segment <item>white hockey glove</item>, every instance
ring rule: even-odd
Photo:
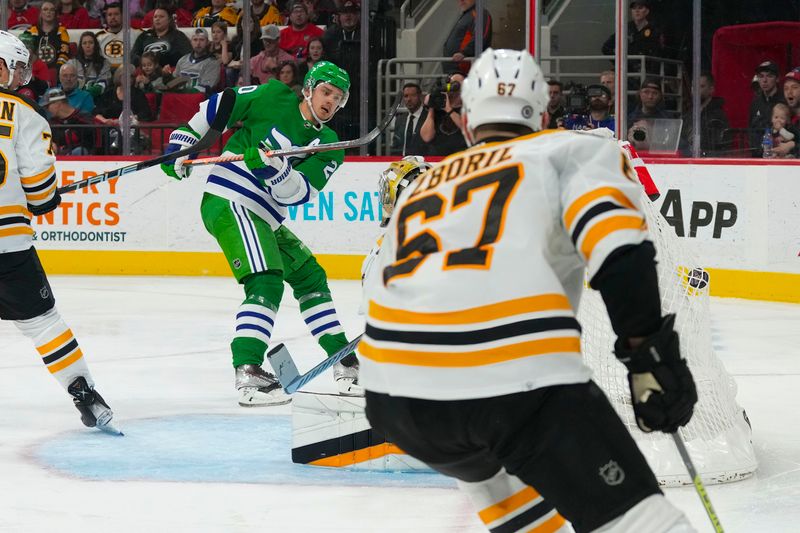
[[[310,185],[303,174],[293,169],[287,159],[280,157],[267,157],[265,152],[255,147],[247,148],[244,154],[244,161],[248,168],[258,179],[262,181],[270,194],[278,203],[286,206],[304,203],[310,196]]]
[[[192,131],[187,128],[180,128],[175,130],[170,134],[169,143],[164,153],[167,154],[176,152],[192,146],[199,141],[199,137]],[[191,171],[191,166],[184,166],[184,163],[190,156],[183,156],[171,161],[161,164],[162,170],[168,175],[176,179],[180,180],[188,177]]]

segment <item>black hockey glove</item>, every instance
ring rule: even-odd
[[[685,360],[680,357],[678,333],[674,331],[675,314],[670,314],[663,318],[660,329],[645,339],[643,343],[635,348],[629,348],[626,340],[618,339],[615,344],[615,352],[618,359],[625,364],[628,370],[628,380],[633,402],[633,407],[638,426],[644,433],[657,430],[670,433],[687,424],[693,413],[693,407],[698,398],[693,378]]]
[[[60,205],[61,201],[61,196],[57,190],[56,190],[53,197],[49,201],[44,204],[36,206],[37,205],[28,204],[28,210],[35,216],[43,215],[48,213],[54,210]]]

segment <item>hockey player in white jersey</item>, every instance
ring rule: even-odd
[[[0,31],[0,264],[0,319],[13,321],[23,334],[32,340],[46,367],[72,398],[84,425],[113,433],[120,433],[111,423],[113,414],[109,406],[94,388],[94,381],[76,339],[56,308],[51,288],[32,242],[31,218],[35,215],[42,215],[57,208],[61,200],[57,189],[54,154],[51,145],[51,130],[37,105],[13,93],[20,86],[28,83],[31,73],[28,51],[20,40],[8,32]]]
[[[406,452],[444,474],[456,478],[490,531],[568,531],[568,520],[577,532],[694,532],[684,515],[667,501],[639,449],[580,357],[580,326],[575,318],[585,275],[602,295],[616,335],[615,354],[628,368],[633,410],[641,430],[672,432],[689,422],[697,396],[692,376],[680,353],[673,315],[662,317],[653,246],[648,239],[635,176],[615,141],[564,130],[541,130],[547,122],[547,83],[528,52],[487,49],[473,65],[462,88],[464,133],[471,148],[451,155],[418,178],[400,196],[375,263],[364,283],[368,304],[366,330],[359,349],[367,415],[371,425]]]

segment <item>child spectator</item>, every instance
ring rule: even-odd
[[[199,27],[210,27],[214,22],[223,21],[231,25],[235,24],[239,18],[239,10],[235,7],[227,5],[227,0],[211,0],[211,5],[203,8],[196,12],[192,21],[192,26]]]
[[[304,79],[305,75],[316,63],[325,59],[325,52],[323,42],[321,38],[313,38],[308,42],[306,56],[306,60],[299,64],[298,77],[300,80]]]
[[[92,31],[87,31],[80,36],[76,57],[67,62],[75,67],[77,73],[78,87],[87,91],[95,98],[104,92],[110,85],[112,76],[109,62],[100,53],[98,40]]]
[[[297,64],[292,60],[282,62],[278,70],[278,80],[291,88],[295,92],[298,97],[298,101],[302,98],[301,85],[298,79],[298,69]]]
[[[7,26],[9,30],[27,30],[38,22],[39,15],[39,10],[35,7],[27,5],[27,0],[9,0],[9,16]]]
[[[211,36],[210,51],[215,58],[223,65],[226,66],[231,62],[232,58],[231,46],[227,36],[227,31],[228,25],[222,21],[218,21],[211,25]]]
[[[135,86],[142,91],[146,93],[163,92],[167,90],[167,83],[173,79],[173,76],[169,74],[163,74],[157,55],[152,52],[147,52],[141,57],[140,66],[135,73]]]
[[[54,2],[47,0],[41,3],[39,20],[36,25],[30,28],[30,33],[38,39],[37,48],[39,57],[47,64],[48,68],[54,71],[60,66],[67,62],[69,58],[69,37],[65,28],[59,25],[56,16],[56,7]]]
[[[90,20],[88,11],[81,5],[80,0],[59,0],[56,5],[59,24],[68,29],[100,28],[99,20]]]
[[[773,143],[772,158],[795,158],[797,154],[798,143],[800,141],[798,128],[791,124],[791,118],[792,114],[789,106],[783,103],[778,103],[773,106],[771,120],[771,130]]]

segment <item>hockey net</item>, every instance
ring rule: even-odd
[[[701,263],[680,243],[672,228],[668,225],[652,202],[643,193],[642,205],[657,253],[659,282],[664,313],[677,313],[676,328],[679,334],[682,354],[687,360],[695,380],[699,398],[690,423],[680,430],[698,472],[705,483],[721,483],[743,479],[754,473],[757,463],[752,445],[750,425],[745,413],[736,400],[737,386],[713,350],[709,314],[709,274],[700,267]],[[627,370],[613,355],[614,334],[600,293],[587,287],[582,296],[578,318],[583,328],[582,347],[586,364],[592,368],[595,381],[603,388],[617,412],[630,431],[663,486],[692,484],[671,437],[660,432],[645,434],[639,430],[634,419],[627,379]]]

